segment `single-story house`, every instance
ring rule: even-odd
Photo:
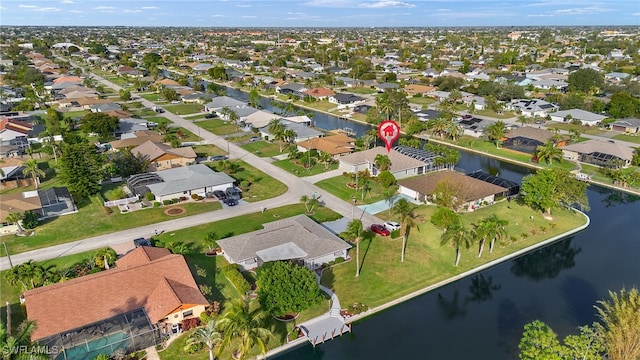
[[[332,90],[324,87],[319,87],[310,89],[304,91],[305,94],[313,98],[318,100],[322,100],[326,99],[330,96],[336,95],[334,94],[336,93]]]
[[[640,119],[634,118],[624,118],[626,119],[621,119],[609,124],[609,128],[614,131],[627,133],[632,134],[640,133]]]
[[[142,156],[150,161],[149,171],[155,171],[167,169],[175,167],[185,166],[195,163],[196,155],[192,147],[186,147],[174,148],[169,145],[162,143],[150,141],[146,141],[146,142],[136,147],[131,150],[132,154]]]
[[[538,146],[543,145],[552,139],[555,133],[547,130],[531,127],[521,127],[510,130],[505,136],[507,140],[503,142],[502,147],[526,153],[532,154],[536,152]]]
[[[34,190],[18,193],[11,193],[2,195],[2,201],[0,201],[0,222],[5,223],[8,215],[15,212],[23,213],[26,211],[32,211],[36,213],[39,219],[44,219],[78,212],[71,195],[66,187],[52,187],[54,188]]]
[[[348,93],[339,93],[329,97],[329,102],[340,105],[354,105],[362,103],[366,100],[365,99],[356,95]]]
[[[408,196],[418,202],[430,203],[434,202],[433,194],[440,183],[446,183],[456,190],[456,196],[462,197],[463,203],[460,208],[468,211],[472,211],[480,207],[493,204],[496,196],[507,196],[509,189],[477,179],[452,170],[444,170],[412,178],[399,180],[398,182],[400,194]]]
[[[205,104],[205,111],[209,113],[219,112],[218,111],[224,108],[230,108],[235,106],[239,106],[246,105],[246,102],[241,101],[227,96],[220,96],[212,99],[209,103]]]
[[[563,155],[566,159],[602,166],[609,166],[614,165],[614,161],[619,161],[623,167],[630,166],[633,156],[634,149],[617,143],[611,140],[591,139],[586,141],[568,145],[562,147]]]
[[[157,131],[147,130],[143,130],[141,131],[127,132],[120,135],[120,140],[116,140],[109,143],[112,149],[118,149],[138,146],[148,141],[156,142],[157,143],[162,142],[163,136],[159,135]]]
[[[293,130],[295,134],[295,138],[293,140],[294,143],[324,136],[324,133],[306,125],[286,120],[281,118],[279,121],[283,126],[285,130]],[[273,139],[273,135],[269,131],[267,125],[259,129],[262,137],[268,136],[269,139]]]
[[[245,126],[258,129],[268,125],[273,119],[278,119],[281,117],[273,113],[262,110],[258,110],[254,112],[243,118],[242,118],[241,122],[243,122]]]
[[[339,169],[344,172],[352,173],[367,170],[373,176],[378,176],[379,170],[375,165],[375,157],[378,155],[384,155],[388,156],[391,162],[390,171],[397,179],[423,174],[433,169],[433,164],[413,158],[392,148],[389,152],[383,147],[375,147],[367,150],[355,152],[351,154],[345,155],[339,158]]]
[[[143,197],[147,191],[154,194],[157,201],[176,199],[183,197],[190,198],[193,193],[203,197],[216,190],[224,191],[229,187],[233,187],[235,179],[224,173],[216,172],[203,164],[198,164],[173,168],[149,173],[132,175],[127,181],[127,185],[132,192]]]
[[[559,106],[540,99],[516,99],[507,104],[507,109],[508,109],[520,112],[523,115],[527,117],[545,117],[549,114],[558,110]]]
[[[478,138],[484,134],[484,129],[495,122],[489,120],[468,115],[468,116],[462,118],[458,120],[458,124],[462,127],[464,134]]]
[[[298,151],[304,152],[313,149],[330,154],[334,157],[336,157],[352,153],[355,151],[355,139],[343,134],[337,134],[323,137],[318,137],[303,141],[297,143]]]
[[[0,141],[9,141],[17,138],[29,136],[33,129],[33,125],[27,122],[10,118],[2,118],[0,121]]]
[[[378,92],[382,93],[383,92],[387,89],[399,89],[400,85],[396,83],[384,82],[385,83],[380,83],[375,86],[375,88]]]
[[[237,264],[244,270],[253,269],[268,261],[287,260],[298,261],[310,269],[316,269],[324,264],[339,258],[347,259],[350,245],[305,215],[297,216],[263,224],[264,229],[241,235],[223,239],[218,241],[223,256],[231,263]]]
[[[425,122],[438,118],[440,116],[440,112],[436,110],[428,109],[422,109],[420,110],[414,112],[414,113],[418,118],[418,120]]]
[[[418,95],[425,96],[428,92],[433,91],[436,89],[435,87],[423,85],[415,84],[409,84],[405,86],[403,90],[407,93],[407,95],[411,97],[415,95]]]
[[[116,261],[116,267],[97,273],[26,291],[23,296],[28,319],[38,324],[30,339],[41,344],[73,353],[78,358],[94,358],[87,343],[99,339],[109,342],[130,338],[126,351],[130,352],[158,344],[159,332],[153,329],[168,329],[173,324],[180,324],[184,319],[197,318],[210,305],[200,291],[183,256],[178,254],[171,254],[168,249],[140,246]],[[109,339],[116,336],[117,340]]]
[[[569,109],[571,110],[558,111],[549,115],[552,121],[562,122],[566,122],[570,120],[577,120],[581,121],[582,125],[595,126],[599,123],[606,118],[606,116],[594,113],[580,109]]]

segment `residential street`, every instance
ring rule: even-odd
[[[262,207],[270,209],[289,204],[299,203],[302,195],[311,196],[314,191],[325,206],[346,217],[352,217],[352,205],[313,185],[314,179],[299,178],[271,164],[266,160],[246,151],[233,143],[228,144],[225,139],[196,126],[193,122],[167,111],[161,114],[177,125],[183,127],[196,134],[200,135],[206,143],[213,144],[223,149],[229,147],[231,159],[241,159],[251,165],[285,184],[289,188],[286,193],[278,197],[262,201],[181,218],[160,223],[93,237],[64,244],[18,254],[10,256],[13,265],[20,264],[32,259],[38,261],[45,260],[96,249],[141,237],[148,237],[154,235],[156,230],[160,232],[168,232],[255,212],[260,211]],[[365,226],[375,223],[381,223],[381,220],[370,214],[365,213],[362,219]],[[91,74],[102,84],[118,91],[120,87],[96,75]],[[8,269],[10,266],[8,257],[2,257],[0,261],[0,270]],[[143,105],[150,108],[156,105],[148,100],[139,98]],[[315,181],[325,177],[325,173],[315,177]]]

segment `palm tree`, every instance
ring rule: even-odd
[[[485,135],[491,140],[495,141],[496,147],[498,149],[502,138],[506,135],[506,124],[502,121],[498,121],[488,126],[484,129]]]
[[[550,141],[545,144],[538,146],[536,149],[536,155],[539,162],[544,161],[549,164],[553,163],[554,160],[561,162],[563,158],[562,150],[558,147],[552,142]]]
[[[19,222],[22,221],[24,217],[22,213],[16,212],[12,212],[14,213],[10,213],[6,218],[6,221],[11,224],[11,223],[15,224],[18,228],[18,232],[23,232],[24,230]]]
[[[0,323],[0,353],[3,360],[24,359],[50,359],[49,355],[35,351],[31,353],[24,353],[20,354],[17,350],[23,347],[29,348],[32,344],[30,340],[31,335],[36,329],[36,322],[29,320],[25,320],[19,325],[17,335],[9,335],[4,324]]]
[[[280,142],[280,147],[279,151],[281,154],[282,150],[282,142],[284,138],[284,132],[285,130],[279,119],[275,118],[269,122],[268,127],[268,131],[273,135],[274,139]]]
[[[530,118],[529,120],[525,115],[519,115],[517,121],[521,123],[523,127],[530,122]]]
[[[431,120],[426,124],[428,128],[432,134],[440,137],[440,139],[444,139],[444,137],[447,133],[447,129],[449,125],[450,121],[443,117],[438,117],[438,118]]]
[[[386,92],[376,97],[376,106],[377,106],[380,113],[382,113],[386,115],[386,119],[390,119],[390,114],[393,110],[393,105],[390,98],[389,97],[387,92]]]
[[[171,133],[167,133],[163,138],[163,142],[168,143],[174,148],[179,148],[181,144],[180,140],[177,135],[178,134]]]
[[[185,346],[185,350],[187,350],[194,346],[199,346],[204,345],[208,348],[209,352],[209,360],[214,360],[214,354],[213,349],[218,345],[222,344],[223,340],[223,334],[216,329],[217,321],[213,318],[203,327],[201,327],[194,331],[188,339]]]
[[[446,132],[449,138],[454,141],[458,139],[463,133],[463,128],[459,125],[453,121],[449,121],[448,126],[447,124]]]
[[[294,144],[296,136],[297,136],[296,132],[292,129],[288,129],[284,130],[282,135],[283,139],[283,141],[289,144],[290,145]]]
[[[393,208],[393,212],[399,214],[403,240],[402,244],[401,253],[401,262],[404,262],[405,256],[406,245],[411,228],[415,227],[418,229],[417,223],[414,212],[413,213],[414,209],[405,198],[400,198],[395,204]]]
[[[204,245],[208,247],[208,253],[213,253],[214,247],[218,246],[217,245],[217,241],[221,238],[214,232],[208,232],[203,240]]]
[[[389,170],[391,165],[391,161],[387,155],[383,154],[377,154],[375,157],[374,161],[374,165],[381,171],[385,171]]]
[[[236,111],[230,110],[229,109],[228,116],[228,120],[232,122],[233,122],[236,127],[236,131],[240,130],[239,129],[239,122],[240,118]]]
[[[393,202],[393,200],[398,189],[397,185],[390,187],[383,192],[383,195],[384,199],[388,206],[388,211],[390,215],[391,213]]]
[[[361,219],[354,219],[349,222],[345,231],[343,234],[344,237],[353,241],[356,245],[356,272],[355,276],[359,277],[360,273],[360,269],[359,252],[360,242],[363,231],[363,225]]]
[[[314,209],[320,204],[319,200],[314,196],[315,197],[310,197],[306,195],[302,195],[300,199],[300,201],[304,203],[307,211],[306,213],[308,214],[312,214]]]
[[[224,313],[218,323],[224,334],[224,338],[221,345],[221,349],[229,344],[235,338],[239,338],[240,342],[234,352],[235,357],[242,359],[250,350],[255,344],[259,347],[261,354],[265,354],[267,339],[273,336],[272,332],[263,325],[265,321],[267,314],[258,307],[250,311],[250,302],[246,299],[237,299],[229,304],[230,305]]]
[[[472,233],[465,228],[461,223],[457,223],[457,224],[450,227],[441,236],[441,246],[451,242],[456,249],[456,253],[455,266],[458,266],[461,255],[461,248],[463,247],[466,249],[470,248],[473,242],[473,238]]]
[[[640,321],[640,293],[637,288],[633,288],[629,291],[622,289],[620,293],[609,292],[610,301],[599,301],[596,307],[601,323],[596,323],[595,327],[598,334],[605,346],[610,360],[631,360],[640,358]]]
[[[479,250],[478,257],[481,257],[485,244],[487,238],[491,239],[490,244],[490,253],[492,252],[496,239],[499,240],[506,236],[504,228],[508,223],[508,221],[500,219],[494,214],[493,214],[481,220],[478,224],[474,225],[476,239],[479,240]]]
[[[38,166],[37,162],[33,159],[28,159],[23,165],[23,171],[22,171],[25,176],[31,176],[34,180],[36,188],[37,190],[39,186],[39,176],[44,176],[45,172],[41,169]]]

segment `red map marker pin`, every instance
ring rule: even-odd
[[[378,134],[385,144],[388,152],[390,152],[392,146],[395,140],[399,139],[400,133],[400,127],[395,121],[391,120],[386,120],[379,124],[378,130]]]

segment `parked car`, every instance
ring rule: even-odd
[[[249,141],[254,142],[262,139],[262,137],[258,136],[254,136],[250,138]]]
[[[383,224],[384,227],[390,231],[392,231],[400,229],[401,225],[399,223],[391,221],[388,221]]]
[[[170,103],[174,104],[178,104],[181,102],[178,100],[174,100]]]
[[[226,160],[227,158],[227,156],[221,155],[217,155],[215,156],[211,156],[207,159],[210,161],[217,161]]]
[[[213,193],[216,198],[221,201],[223,201],[228,198],[227,197],[225,192],[220,190],[215,190]]]
[[[380,224],[373,224],[370,226],[370,230],[373,232],[382,236],[388,236],[390,235],[390,231]]]
[[[210,114],[206,114],[205,117],[205,118],[209,119],[214,118],[217,116],[214,114],[208,113]]]
[[[238,200],[241,198],[241,194],[240,190],[234,187],[230,187],[226,189],[226,194],[228,198],[232,198],[233,199]]]
[[[134,239],[134,244],[136,248],[143,246],[152,246],[152,244],[149,239],[143,238],[136,238],[138,239]]]
[[[223,202],[228,206],[234,206],[238,205],[238,201],[236,199],[232,198],[228,198]]]

